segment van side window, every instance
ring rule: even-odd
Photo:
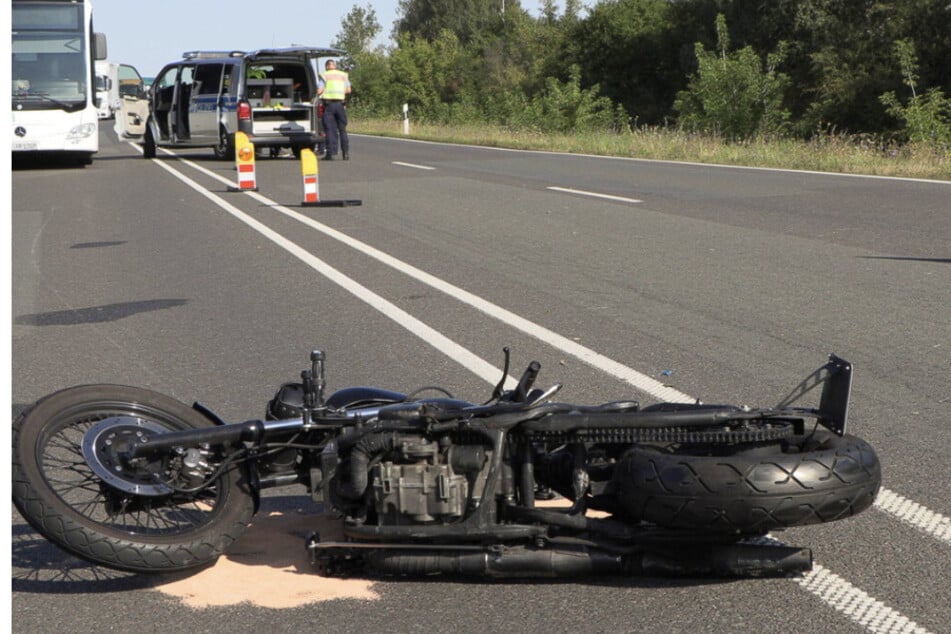
[[[220,90],[223,64],[201,64],[196,68],[195,75],[196,90],[198,95],[218,95]]]

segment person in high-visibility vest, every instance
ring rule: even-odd
[[[327,150],[322,160],[332,160],[337,153],[338,143],[341,150],[343,160],[349,160],[349,139],[346,131],[347,117],[344,102],[352,90],[347,72],[337,69],[335,60],[331,59],[325,62],[325,71],[318,84],[318,95],[323,100],[324,106],[323,122],[327,135]]]

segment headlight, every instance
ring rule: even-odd
[[[67,135],[67,140],[85,138],[97,133],[98,124],[92,123],[86,123],[84,124],[78,125],[72,128]]]

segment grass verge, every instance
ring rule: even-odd
[[[821,136],[809,141],[787,139],[763,140],[729,143],[715,137],[692,134],[670,129],[646,128],[621,133],[559,134],[509,130],[484,126],[452,126],[412,123],[409,138],[424,140],[510,148],[649,159],[790,169],[927,179],[951,181],[951,149],[942,150],[927,146],[902,146],[884,145],[867,138],[842,135]],[[353,118],[349,130],[355,133],[404,138],[402,121]]]

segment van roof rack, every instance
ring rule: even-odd
[[[202,51],[187,51],[182,54],[183,59],[193,59],[231,57],[241,57],[247,54],[243,51],[236,50],[226,51]]]

